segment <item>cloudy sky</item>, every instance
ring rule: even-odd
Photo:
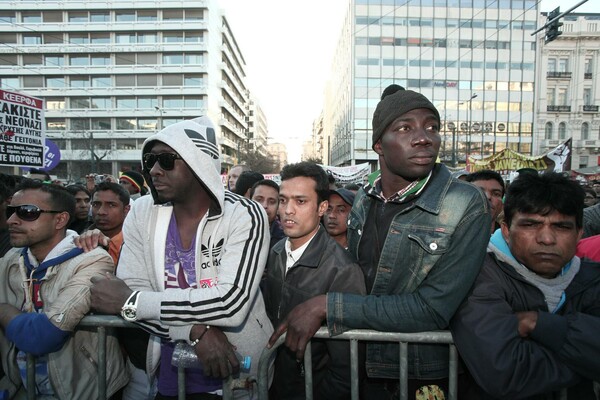
[[[267,117],[271,140],[287,143],[290,163],[300,160],[302,141],[310,135],[313,121],[317,118],[322,108],[323,95],[335,49],[348,6],[348,0],[306,0],[293,2],[277,0],[220,0],[236,39],[246,61],[249,86],[258,99]],[[540,10],[544,12],[549,11],[560,5],[561,11],[565,11],[582,0],[542,0]],[[600,13],[600,0],[589,0],[575,11]]]

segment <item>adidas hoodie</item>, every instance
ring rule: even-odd
[[[269,251],[269,224],[263,208],[257,203],[225,190],[221,182],[219,148],[214,128],[207,116],[171,125],[145,140],[142,154],[148,153],[157,140],[169,146],[180,155],[213,198],[208,214],[199,224],[196,236],[196,276],[199,288],[165,289],[164,278],[165,251],[167,232],[173,209],[171,203],[159,204],[152,181],[146,173],[146,177],[152,196],[143,196],[134,203],[123,225],[123,244],[118,266],[118,275],[132,290],[140,290],[137,313],[139,324],[156,335],[167,339],[188,341],[192,324],[206,324],[220,327],[240,354],[253,356],[251,375],[256,375],[260,355],[273,331],[266,313],[263,299],[259,286]],[[156,352],[149,351],[147,366],[150,373],[157,365]]]

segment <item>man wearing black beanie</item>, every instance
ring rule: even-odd
[[[368,296],[332,292],[315,297],[296,307],[275,331],[269,343],[273,344],[277,337],[287,331],[286,344],[301,359],[307,343],[325,320],[331,336],[352,329],[368,329],[393,332],[417,332],[448,329],[449,321],[465,297],[478,274],[484,259],[491,220],[487,199],[476,187],[453,178],[445,166],[436,162],[440,145],[440,118],[438,110],[424,95],[393,84],[385,90],[373,116],[373,149],[379,156],[381,175],[373,183],[357,193],[348,222],[348,249],[357,259],[363,270]],[[408,386],[399,385],[399,345],[392,343],[368,343],[366,365],[367,377],[360,385],[362,399],[393,399],[406,390],[410,398],[448,398],[448,347],[438,345],[411,345],[408,354]]]

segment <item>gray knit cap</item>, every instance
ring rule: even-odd
[[[421,108],[425,108],[431,110],[435,115],[439,124],[440,120],[439,112],[435,107],[424,95],[410,90],[406,90],[402,87],[394,84],[387,87],[382,94],[381,101],[379,102],[373,115],[372,124],[373,131],[372,140],[372,148],[380,139],[386,130],[393,121],[399,117],[410,111]]]

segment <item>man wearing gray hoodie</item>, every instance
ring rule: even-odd
[[[175,341],[186,341],[192,345],[202,364],[202,369],[187,369],[186,393],[194,398],[210,399],[219,394],[222,382],[211,378],[223,378],[240,368],[235,352],[253,357],[250,375],[255,375],[260,354],[272,330],[259,289],[259,283],[267,258],[269,246],[269,227],[264,210],[259,204],[225,190],[220,179],[220,156],[215,130],[207,116],[170,125],[146,140],[143,146],[143,171],[152,195],[143,197],[136,202],[123,226],[124,241],[118,268],[118,278],[110,276],[93,282],[92,301],[95,309],[102,312],[121,315],[126,320],[135,322],[161,339],[160,347],[148,351],[148,365],[155,368],[158,352],[162,360],[158,376],[158,398],[170,398],[177,395],[177,370],[170,364]]]

